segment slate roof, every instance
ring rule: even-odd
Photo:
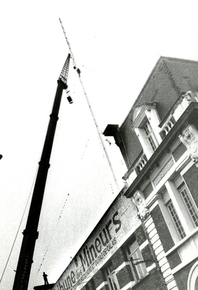
[[[198,91],[198,62],[188,60],[165,57],[160,57],[156,65],[153,70],[132,107],[127,116],[122,124],[119,128],[120,136],[122,140],[122,151],[126,152],[123,155],[128,168],[130,168],[141,152],[142,148],[140,143],[136,135],[132,130],[132,126],[133,116],[134,109],[147,103],[157,102],[157,109],[161,122],[175,102],[183,92],[192,91]]]

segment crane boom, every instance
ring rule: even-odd
[[[39,222],[40,215],[44,193],[47,176],[50,163],[49,163],[55,134],[56,126],[58,119],[59,110],[61,102],[62,94],[63,90],[67,88],[67,82],[69,66],[70,58],[70,54],[68,54],[67,58],[64,65],[58,80],[58,83],[54,101],[45,139],[42,153],[34,188],[30,208],[25,229],[23,232],[23,239],[21,249],[19,256],[17,268],[13,288],[13,290],[27,290],[28,288],[29,279],[33,258],[34,251],[36,240],[38,237],[38,232],[37,230]]]

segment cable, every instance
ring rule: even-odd
[[[59,221],[62,217],[62,216],[65,206],[66,205],[69,194],[69,192],[66,198],[63,206],[59,215],[54,229],[52,235],[50,239],[50,242],[48,244],[43,257],[41,263],[38,268],[37,273],[39,273],[43,265],[43,263],[47,254],[51,243],[54,235],[55,233],[56,228],[57,230],[57,226]]]
[[[88,139],[85,146],[83,151],[82,154],[81,159],[85,158],[84,157],[85,152],[88,146],[89,140],[90,142],[89,137]]]
[[[103,149],[108,163],[110,168],[116,185],[118,190],[119,190],[118,182],[117,181],[112,165],[108,155],[102,138],[101,135],[98,125],[96,120],[87,95],[82,81],[81,78],[81,72],[79,68],[77,67],[72,50],[64,29],[61,19],[59,18],[60,23],[69,49],[73,62],[74,66],[74,70],[75,68],[78,74],[82,89],[87,102],[89,108],[95,125],[97,130],[98,135],[101,142],[102,146]]]
[[[12,252],[16,242],[17,236],[18,238],[19,231],[21,227],[22,222],[27,208],[30,198],[32,194],[32,192],[34,181],[33,181],[29,196],[28,197],[23,213],[18,227],[13,243],[9,254],[4,268],[0,279],[0,283],[1,283],[4,275],[7,268],[7,266],[9,262]],[[36,177],[36,174],[35,175]]]

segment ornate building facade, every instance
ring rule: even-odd
[[[125,290],[129,289],[138,290],[150,289],[155,290],[198,290],[198,133],[198,62],[171,58],[161,57],[151,73],[147,81],[121,126],[115,125],[108,125],[104,132],[104,136],[113,136],[116,144],[119,147],[128,169],[123,177],[125,185],[100,221],[66,269],[54,285],[53,290],[88,289],[101,290]]]
[[[164,280],[168,289],[191,290],[198,289],[198,161],[198,62],[161,57],[158,62],[124,122],[120,127],[113,125],[108,125],[104,133],[108,136],[114,136],[115,140],[121,151],[128,168],[124,178],[128,187],[124,194],[127,198],[132,199],[136,207],[144,228],[152,247]]]

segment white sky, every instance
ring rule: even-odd
[[[108,123],[121,125],[160,56],[167,56],[194,60],[198,60],[198,34],[197,1],[176,1],[172,0],[160,1],[105,0],[95,1],[57,1],[2,1],[0,11],[0,35],[1,39],[0,68],[0,132],[1,136],[0,153],[4,156],[0,163],[0,192],[1,196],[0,211],[0,246],[1,251],[0,274],[1,277],[17,232],[24,209],[33,187],[54,97],[60,72],[69,51],[58,18],[62,20],[78,67],[81,69],[83,82],[99,127],[102,133]],[[71,64],[68,83],[74,103],[69,105],[64,91],[55,139],[39,227],[39,239],[37,240],[30,280],[29,289],[43,283],[42,272],[45,271],[48,275],[50,284],[56,281],[70,261],[118,192],[111,174],[77,75]],[[12,288],[22,237],[21,233],[25,228],[28,209],[27,209],[13,251],[0,285],[1,290]],[[126,170],[115,144],[109,145],[103,138],[121,188],[123,184],[121,178]]]

